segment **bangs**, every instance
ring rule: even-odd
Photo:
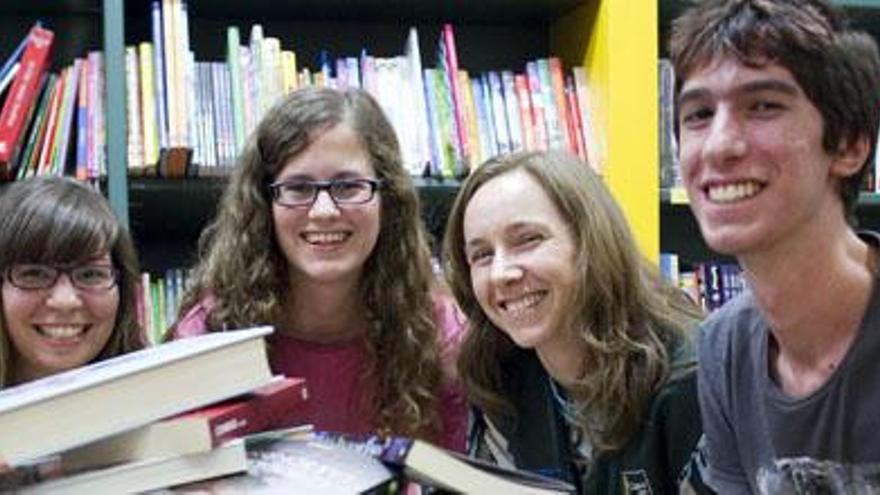
[[[50,204],[36,204],[27,211],[21,212],[8,226],[8,230],[1,235],[7,241],[3,257],[5,266],[16,263],[79,264],[108,252],[113,244],[118,234],[116,223],[107,211],[81,201],[69,202],[54,202]]]

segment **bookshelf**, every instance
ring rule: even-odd
[[[656,132],[652,121],[643,116],[656,114],[656,56],[657,4],[651,0],[624,2],[613,0],[487,0],[476,2],[449,3],[418,0],[391,3],[381,0],[299,0],[292,5],[270,0],[190,0],[189,5],[191,45],[199,60],[222,60],[226,26],[237,24],[244,34],[255,22],[296,50],[299,61],[316,68],[319,50],[326,49],[334,55],[356,55],[364,47],[379,56],[401,53],[408,26],[418,27],[424,67],[436,66],[435,47],[442,23],[451,22],[455,26],[460,66],[474,72],[506,68],[520,70],[528,60],[555,55],[561,57],[565,66],[586,65],[593,102],[598,103],[596,128],[603,129],[604,176],[630,219],[643,252],[655,260],[659,249],[659,194],[656,187]],[[41,2],[32,6],[0,6],[4,27],[22,26],[15,31],[23,33],[36,18],[45,19],[60,36],[52,56],[54,69],[93,48],[106,52],[107,97],[108,195],[114,210],[133,233],[146,269],[158,271],[194,261],[195,241],[206,221],[212,217],[224,183],[222,179],[170,181],[127,177],[124,46],[150,39],[149,3],[141,0],[73,0],[62,2]],[[446,213],[457,190],[457,182],[419,181],[428,227],[435,236],[441,234]],[[14,41],[2,42],[0,49],[9,52]]]
[[[226,26],[237,24],[244,34],[256,22],[296,50],[301,62],[315,68],[320,50],[325,49],[336,55],[356,55],[364,46],[377,56],[400,53],[408,26],[418,27],[424,67],[436,66],[435,46],[442,22],[454,23],[461,67],[475,72],[507,68],[521,68],[527,60],[554,55],[561,56],[566,67],[584,64],[590,74],[592,100],[604,102],[600,111],[608,117],[609,132],[601,140],[608,143],[605,177],[633,225],[643,251],[654,259],[659,251],[656,182],[656,159],[650,159],[655,145],[635,135],[654,136],[657,132],[642,118],[643,112],[656,112],[656,88],[648,82],[657,76],[653,64],[655,56],[656,9],[628,8],[610,0],[491,0],[453,5],[423,0],[390,4],[379,0],[357,2],[305,0],[289,6],[266,0],[236,1],[194,0],[189,3],[191,45],[200,60],[222,59]],[[155,270],[189,264],[194,260],[195,242],[204,223],[213,216],[224,179],[171,180],[127,178],[115,164],[112,174],[122,176],[128,196],[123,203],[146,269]],[[434,237],[439,238],[458,182],[417,179],[425,221]],[[149,39],[148,5],[130,0],[125,3],[123,17],[125,45]]]

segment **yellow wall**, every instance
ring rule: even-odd
[[[586,0],[583,5],[557,21],[551,30],[551,51],[563,59],[566,66],[582,65],[586,67],[590,87],[591,111],[601,155],[600,165],[607,184],[623,208],[641,249],[648,258],[656,262],[659,254],[658,104],[657,83],[657,34],[658,24],[656,0]]]

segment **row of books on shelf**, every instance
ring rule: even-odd
[[[49,70],[50,51],[55,41],[55,34],[38,22],[32,27],[0,69],[0,95],[5,95],[0,116],[0,178],[7,179],[23,178],[35,175],[72,175],[84,180],[100,177],[106,171],[104,116],[103,60],[101,52],[92,51],[55,74]]]
[[[472,73],[460,66],[452,24],[444,25],[438,40],[436,68],[423,67],[417,29],[409,28],[403,55],[391,57],[370,56],[367,51],[334,59],[324,51],[315,70],[297,62],[296,52],[283,46],[278,37],[265,35],[260,24],[251,25],[246,45],[237,26],[228,26],[224,61],[198,61],[190,46],[187,7],[183,0],[156,0],[150,4],[152,39],[125,48],[127,159],[130,174],[174,177],[226,174],[264,113],[285,94],[304,86],[365,89],[377,99],[398,134],[404,161],[413,175],[464,176],[469,168],[501,152],[537,149],[566,149],[581,156],[600,169],[601,145],[591,124],[586,72],[580,66],[564,72],[560,59],[553,57],[529,61],[519,73],[511,69]],[[9,87],[0,118],[0,159],[7,179],[51,173],[93,178],[105,173],[104,86],[102,53],[93,51],[56,74],[46,72],[53,38],[50,30],[37,24],[20,44],[25,48],[10,55],[0,77]]]
[[[570,493],[572,486],[530,474],[488,466],[418,440],[321,432],[316,434],[305,421],[310,391],[302,378],[271,376],[264,339],[273,329],[263,327],[210,334],[155,346],[0,391],[0,462],[0,491],[30,494],[131,493],[171,488],[173,492],[236,493],[394,493],[404,483],[468,493]]]
[[[564,148],[599,162],[591,126],[584,68],[576,68],[566,75],[557,57],[529,61],[522,73],[505,70],[472,75],[460,66],[452,24],[443,25],[438,44],[438,67],[423,69],[416,28],[409,28],[403,56],[375,57],[363,50],[360,54],[333,59],[324,51],[317,70],[299,64],[294,50],[284,48],[278,37],[266,35],[259,23],[251,26],[247,45],[242,45],[238,26],[227,27],[226,61],[198,62],[190,48],[186,3],[179,0],[152,2],[152,39],[126,48],[129,165],[136,170],[151,174],[155,163],[163,163],[158,150],[179,147],[193,149],[191,171],[168,168],[165,175],[225,174],[263,114],[284,95],[302,86],[322,86],[338,88],[364,88],[376,98],[398,134],[404,160],[413,175],[462,176],[470,166],[499,153],[524,149]]]
[[[164,341],[169,327],[176,321],[180,303],[191,271],[185,268],[171,268],[160,274],[152,274],[144,271],[141,275],[141,281],[140,306],[143,310],[142,324],[148,341],[153,345]]]
[[[719,308],[725,303],[742,293],[745,288],[745,281],[740,268],[737,264],[729,262],[700,262],[688,264],[681,263],[678,255],[673,253],[661,253],[659,260],[659,266],[662,277],[672,284],[682,289],[692,300],[696,302],[706,311],[712,311]]]

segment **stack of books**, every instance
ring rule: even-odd
[[[114,493],[147,491],[247,470],[245,435],[300,424],[302,404],[308,399],[304,379],[271,376],[263,338],[272,331],[270,326],[252,329],[215,333],[160,345],[0,391],[0,459],[10,467],[0,475],[0,490],[13,489],[21,493]]]
[[[300,420],[308,394],[303,378],[272,377],[263,338],[273,330],[267,327],[203,335],[156,346],[0,391],[0,467],[0,490],[26,494],[132,493],[165,489],[172,492],[249,493],[410,493],[410,486],[467,493],[569,493],[573,487],[558,481],[486,465],[419,440],[314,432]]]

